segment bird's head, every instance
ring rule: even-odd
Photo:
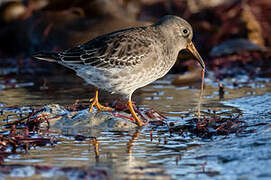
[[[193,33],[192,27],[191,26],[188,22],[181,18],[176,16],[168,15],[162,18],[155,24],[153,25],[159,27],[163,33],[168,34],[165,36],[167,39],[167,43],[169,43],[174,46],[178,49],[178,51],[185,49],[189,50],[194,56],[200,64],[204,70],[205,68],[205,63],[196,49],[192,41]]]

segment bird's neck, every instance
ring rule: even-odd
[[[168,38],[170,37],[168,36],[173,37],[172,32],[168,31],[163,27],[159,26],[155,26],[152,28],[155,28],[155,36],[157,36],[157,40],[158,38],[160,42],[163,50],[159,53],[162,53],[163,57],[167,58],[164,60],[167,61],[166,66],[169,66],[166,68],[171,68],[175,63],[177,59],[178,53],[179,53],[178,44],[176,44],[176,40],[173,38]],[[168,34],[169,33],[171,34]]]

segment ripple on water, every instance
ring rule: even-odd
[[[108,130],[100,131],[95,135],[98,139],[99,158],[95,153],[93,144],[88,139],[81,141],[75,140],[74,136],[63,135],[56,136],[59,141],[56,145],[43,148],[32,149],[27,153],[23,153],[9,156],[5,161],[6,165],[18,164],[25,165],[19,174],[23,174],[24,177],[32,176],[31,172],[37,173],[36,165],[42,166],[52,165],[57,166],[49,171],[43,173],[42,177],[53,177],[54,173],[62,175],[68,173],[59,167],[74,168],[69,171],[80,174],[84,172],[82,167],[91,169],[101,167],[105,169],[108,177],[118,178],[139,179],[207,179],[211,177],[219,179],[237,179],[246,178],[250,179],[269,178],[271,177],[268,167],[271,167],[271,147],[270,109],[271,96],[268,94],[262,96],[248,97],[227,101],[230,99],[242,96],[258,94],[264,93],[268,90],[266,85],[250,85],[249,90],[243,90],[245,80],[240,85],[240,89],[235,89],[232,82],[224,82],[232,88],[226,89],[224,104],[219,101],[217,90],[217,84],[213,83],[213,86],[206,86],[205,97],[207,97],[203,103],[203,114],[208,114],[208,109],[215,110],[217,114],[226,117],[239,112],[243,113],[242,120],[246,122],[247,127],[246,130],[255,130],[253,131],[245,131],[238,134],[231,134],[227,136],[219,136],[212,139],[202,139],[185,132],[183,135],[177,134],[169,134],[167,126],[157,127],[153,126],[147,127],[137,130],[121,132]],[[148,107],[152,107],[161,111],[168,117],[168,123],[173,122],[180,125],[187,123],[191,118],[195,117],[194,110],[197,101],[199,90],[188,86],[182,87],[178,87],[172,86],[168,80],[164,81],[159,81],[145,88],[142,93],[143,100],[141,103]],[[54,100],[54,98],[46,96],[42,93],[37,96],[42,103]],[[67,100],[68,104],[72,104],[75,100],[62,93],[62,98]],[[18,113],[18,109],[12,108],[4,112]],[[31,110],[26,107],[22,110],[27,113]],[[86,135],[90,136],[89,131],[82,131]],[[68,131],[71,135],[75,132],[81,132],[79,131]],[[20,101],[24,101],[23,97],[17,97]],[[24,174],[25,170],[29,170],[30,174]],[[82,90],[82,94],[87,92]],[[3,109],[5,105],[0,106]]]

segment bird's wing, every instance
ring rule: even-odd
[[[84,44],[70,49],[58,54],[62,62],[68,65],[71,64],[82,64],[92,66],[98,68],[102,68],[113,67],[122,68],[126,67],[133,66],[142,62],[148,56],[152,53],[152,43],[144,34],[145,29],[141,28],[133,29],[121,31],[98,37]]]

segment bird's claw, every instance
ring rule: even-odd
[[[96,108],[100,111],[112,111],[115,109],[108,107],[104,106],[99,103],[97,99],[93,98],[90,99],[91,105],[89,109],[90,114],[91,113],[94,106],[96,106]]]

